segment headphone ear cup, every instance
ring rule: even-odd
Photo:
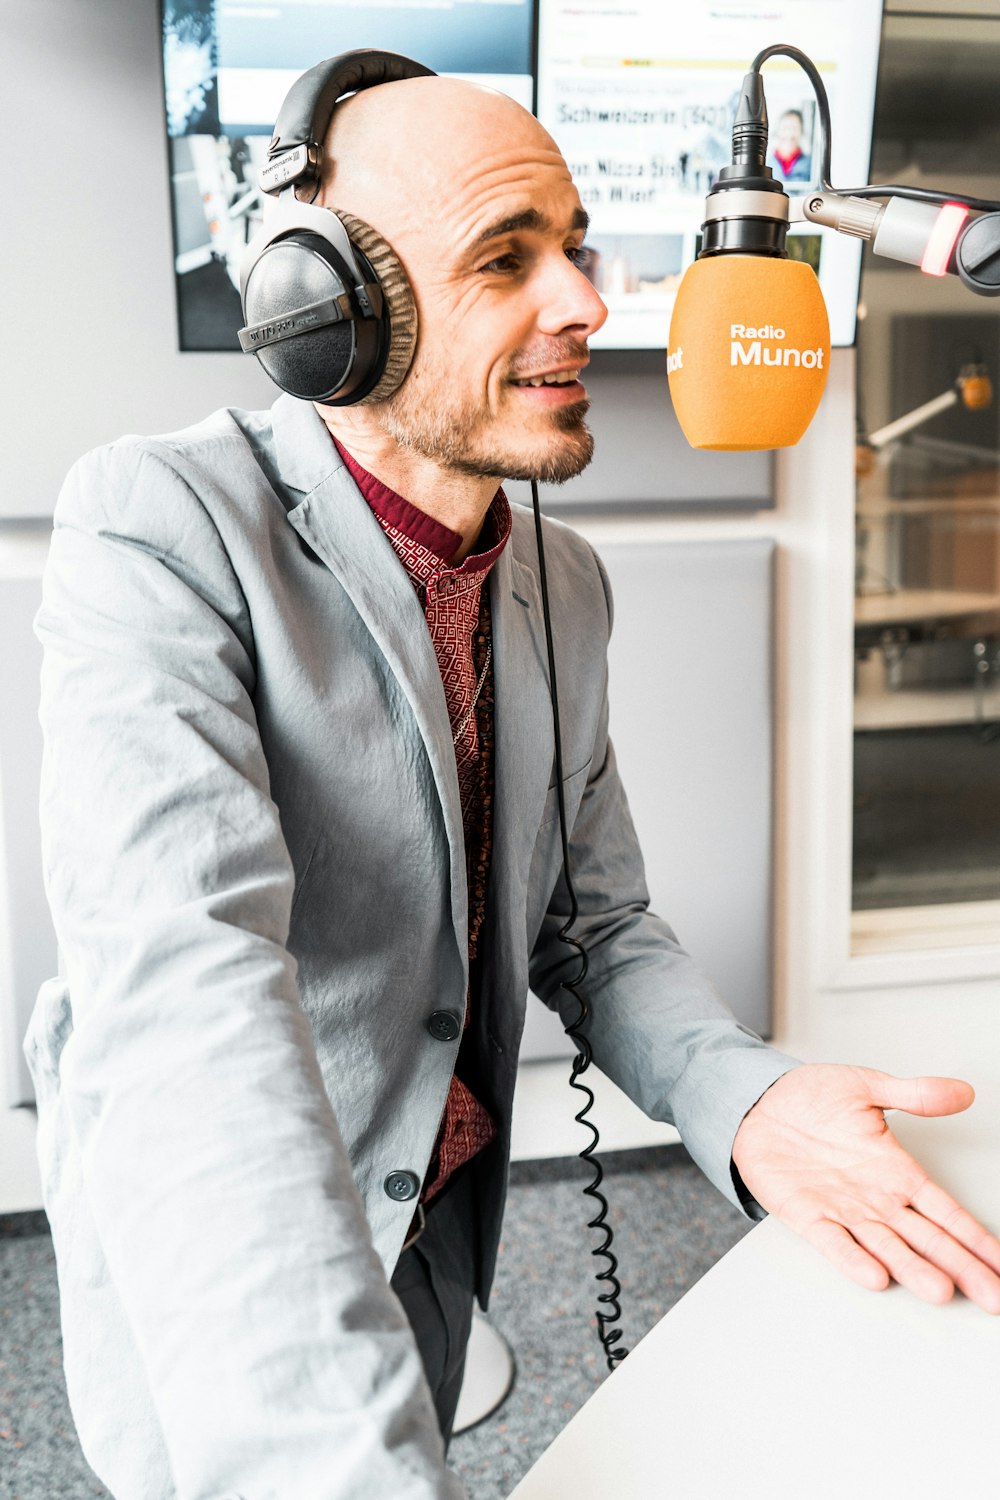
[[[379,330],[375,320],[350,319],[308,330],[255,351],[261,366],[281,389],[302,399],[321,402],[340,393],[346,396],[357,383],[358,366],[370,369],[378,354]],[[351,283],[348,270],[329,242],[313,232],[297,230],[267,245],[249,271],[244,291],[244,311],[248,324],[276,321],[314,303],[343,296]]]
[[[368,262],[382,290],[389,327],[388,348],[383,369],[374,387],[354,404],[373,404],[384,400],[400,386],[410,367],[416,347],[418,328],[417,311],[413,291],[404,268],[390,245],[375,229],[355,215],[340,211],[336,214],[344,226],[352,243]]]

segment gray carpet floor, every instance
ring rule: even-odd
[[[471,1500],[501,1500],[606,1376],[606,1365],[594,1331],[597,1286],[591,1272],[600,1265],[588,1252],[597,1239],[586,1225],[593,1212],[580,1190],[588,1174],[579,1162],[515,1163],[490,1318],[515,1351],[518,1375],[509,1398],[495,1415],[453,1441],[449,1460],[462,1476]],[[83,1460],[69,1411],[62,1375],[55,1263],[45,1217],[41,1213],[0,1217],[0,1500],[84,1500],[108,1494]],[[679,1146],[608,1155],[604,1163],[623,1290],[624,1343],[635,1343],[751,1226],[710,1186]]]

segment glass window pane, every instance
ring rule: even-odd
[[[970,294],[955,278],[933,279],[865,251],[858,344],[858,460],[856,561],[853,907],[859,910],[988,902],[1000,896],[1000,305]],[[889,14],[885,23],[871,179],[935,186],[1000,199],[1000,19]]]

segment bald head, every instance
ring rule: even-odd
[[[569,173],[553,140],[534,117],[506,95],[463,80],[436,76],[403,80],[366,89],[337,104],[324,146],[324,163],[319,202],[355,214],[375,226],[392,243],[412,232],[440,232],[442,213],[461,198],[467,214],[454,228],[461,233],[479,195],[466,203],[463,194],[474,182],[509,178],[509,164],[518,158],[560,167],[568,182]]]

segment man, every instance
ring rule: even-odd
[[[766,163],[782,181],[808,183],[812,177],[811,156],[802,149],[804,123],[802,113],[797,109],[790,109],[783,112],[779,119],[772,147]]]
[[[269,413],[226,412],[169,439],[125,440],[79,464],[61,497],[38,629],[46,646],[44,816],[48,884],[67,973],[43,988],[27,1046],[38,1088],[41,1160],[60,1271],[68,1390],[86,1456],[118,1499],[429,1500],[461,1493],[443,1461],[475,1291],[487,1297],[499,1230],[517,1049],[527,986],[574,1018],[560,982],[577,964],[557,935],[567,913],[532,524],[497,493],[503,476],[569,477],[590,459],[581,371],[605,308],[577,266],[586,221],[564,160],[536,120],[499,94],[432,77],[380,86],[337,107],[319,200],[366,220],[393,245],[415,290],[420,342],[401,388],[381,404],[331,409],[283,397]],[[737,1025],[646,902],[641,863],[607,735],[605,664],[610,605],[593,552],[568,529],[547,523],[573,873],[590,961],[588,1034],[598,1063],[653,1116],[675,1119],[694,1157],[731,1201],[780,1214],[861,1283],[880,1288],[893,1276],[932,1301],[962,1290],[1000,1312],[1000,1245],[930,1183],[884,1128],[883,1105],[934,1115],[966,1107],[972,1090],[953,1080],[898,1081],[865,1069],[799,1066]]]

